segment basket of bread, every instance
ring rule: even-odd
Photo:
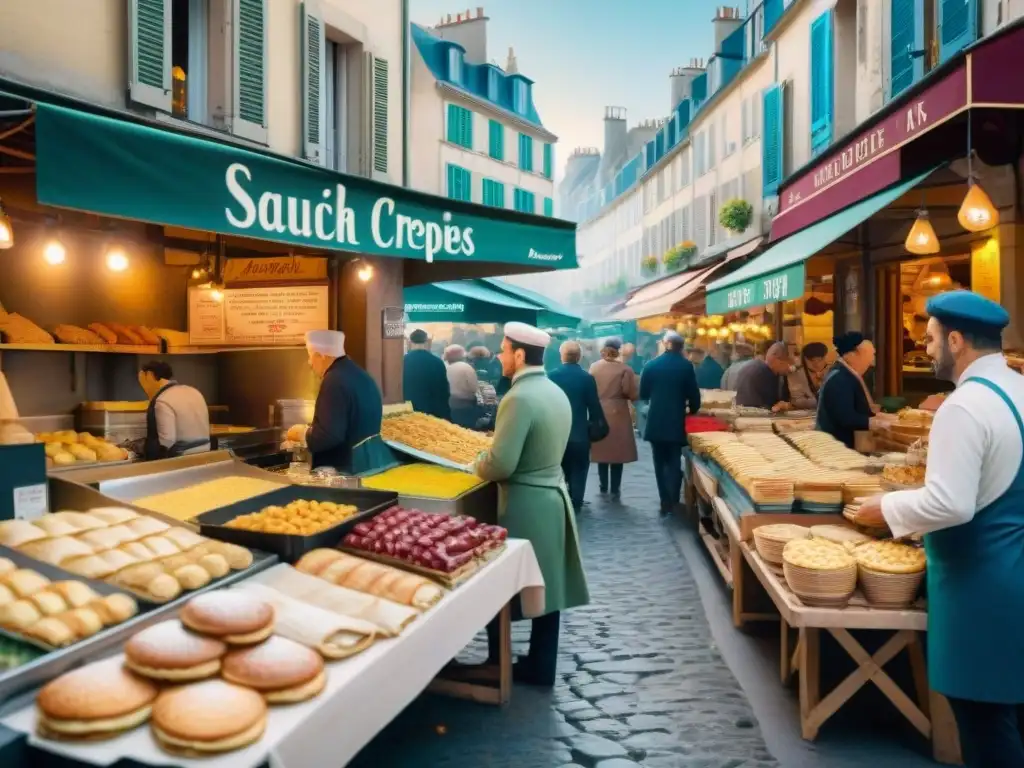
[[[790,541],[809,537],[810,531],[807,527],[793,524],[780,523],[759,526],[752,531],[756,550],[763,560],[775,567],[781,568],[783,564],[783,550]]]
[[[916,598],[926,572],[926,554],[922,548],[900,542],[888,540],[867,542],[858,546],[853,550],[853,556],[856,561],[860,583],[868,603],[874,607],[894,609],[901,609],[910,606]]]
[[[856,589],[857,579],[857,562],[844,546],[822,538],[798,538],[787,543],[783,550],[783,565],[785,579],[789,587],[803,603],[811,606],[826,607],[845,607]]]

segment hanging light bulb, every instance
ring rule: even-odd
[[[363,263],[357,271],[357,276],[360,281],[367,284],[372,278],[374,273],[373,268],[370,264]]]
[[[703,327],[698,327],[696,330],[696,335],[699,336],[704,336],[709,332]]]
[[[116,245],[109,248],[106,255],[106,264],[108,269],[114,272],[123,272],[127,270],[129,266],[129,259],[123,248]]]
[[[64,263],[66,259],[66,249],[59,238],[53,238],[46,243],[43,250],[43,258],[48,264],[56,266]]]
[[[922,208],[918,210],[917,217],[905,241],[905,248],[909,253],[917,255],[937,254],[940,250],[939,240],[931,223],[926,209]]]
[[[981,232],[997,225],[999,220],[998,212],[988,195],[975,180],[972,176],[969,180],[969,189],[959,210],[957,219],[962,227],[969,232]]]
[[[14,244],[14,239],[13,226],[10,218],[4,209],[2,202],[0,200],[0,250],[11,249]]]

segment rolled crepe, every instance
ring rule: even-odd
[[[419,615],[419,611],[411,607],[335,585],[313,576],[298,571],[290,565],[280,564],[256,576],[253,580],[296,600],[344,616],[369,622],[379,627],[381,636],[397,637],[407,625]]]
[[[275,611],[274,633],[318,651],[325,659],[336,660],[355,655],[369,648],[380,633],[380,629],[373,623],[335,613],[295,599],[262,584],[248,583],[235,587],[272,606]]]
[[[441,599],[444,593],[441,587],[429,579],[376,562],[342,552],[332,553],[330,563],[324,568],[316,556],[323,550],[312,550],[295,565],[299,571],[316,574],[320,578],[333,584],[423,610],[431,607]],[[308,565],[315,563],[318,570],[311,570]]]

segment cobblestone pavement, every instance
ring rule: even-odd
[[[651,768],[761,768],[778,765],[767,750],[748,701],[714,645],[694,579],[657,510],[657,496],[647,451],[642,450],[640,462],[626,467],[621,503],[598,496],[594,472],[587,492],[590,503],[578,519],[593,603],[563,616],[558,685],[551,691],[516,685],[510,706],[504,710],[427,695],[421,696],[355,759],[353,766],[496,768],[515,766],[522,768],[626,768],[639,765]],[[479,638],[470,653],[480,655]],[[525,626],[515,630],[519,642]]]

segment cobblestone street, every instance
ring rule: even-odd
[[[641,450],[641,462],[626,467],[620,503],[598,496],[595,471],[587,489],[590,503],[578,520],[593,602],[563,617],[559,684],[552,692],[516,685],[510,706],[503,710],[426,695],[419,698],[358,756],[355,766],[430,766],[550,768],[561,766],[617,768],[640,765],[655,768],[751,768],[777,765],[766,747],[749,703],[715,646],[693,578],[665,522],[657,517],[657,496],[647,451]]]

